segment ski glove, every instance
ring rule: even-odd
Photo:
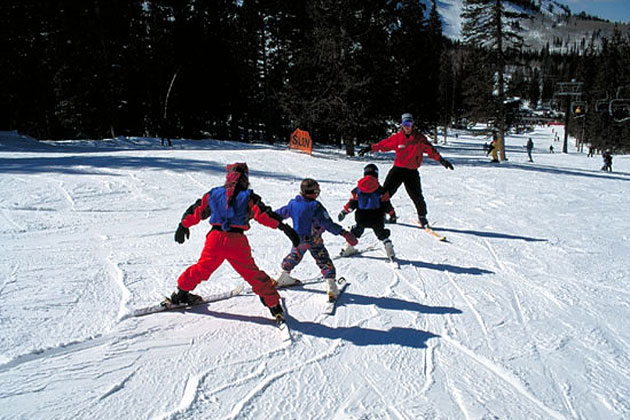
[[[349,245],[354,246],[358,244],[358,240],[355,235],[351,232],[345,230],[341,230],[343,231],[339,234],[344,237],[346,241]]]
[[[344,220],[344,219],[348,213],[344,210],[342,210],[338,215],[338,220],[340,221]]]
[[[367,146],[359,150],[358,153],[359,156],[364,156],[364,155],[372,150],[371,145],[369,146]]]
[[[454,168],[452,164],[448,161],[442,157],[440,157],[439,162],[441,164],[447,169],[449,169],[453,170]]]
[[[279,223],[278,227],[276,227],[280,230],[291,240],[293,247],[298,247],[300,243],[300,239],[299,236],[295,230],[286,224],[284,223]]]
[[[189,229],[185,227],[180,223],[175,233],[175,241],[181,244],[183,244],[187,238],[188,239],[190,237],[190,233]]]

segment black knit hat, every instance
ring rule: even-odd
[[[371,164],[366,165],[363,170],[364,176],[370,175],[375,177],[378,178],[379,171],[378,167],[374,164],[370,163]]]

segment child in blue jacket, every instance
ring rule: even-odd
[[[298,281],[289,275],[291,270],[300,263],[307,250],[311,253],[323,276],[326,280],[329,300],[335,300],[339,293],[336,283],[336,270],[322,239],[322,235],[324,231],[343,236],[350,245],[357,245],[357,240],[354,234],[345,230],[338,224],[333,222],[323,205],[316,200],[320,193],[319,184],[313,179],[308,178],[301,181],[300,193],[286,205],[274,211],[284,219],[291,218],[293,222],[293,226],[300,238],[300,244],[292,248],[290,253],[282,260],[282,272],[277,281],[278,286],[288,286]]]

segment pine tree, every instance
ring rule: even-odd
[[[462,15],[464,22],[462,30],[465,40],[469,45],[486,48],[493,52],[496,78],[496,87],[497,93],[496,97],[497,105],[496,123],[499,137],[499,152],[501,160],[506,160],[504,143],[505,119],[505,79],[506,51],[511,48],[520,48],[523,44],[523,37],[519,34],[521,30],[520,21],[529,18],[529,14],[512,9],[508,10],[506,6],[511,5],[528,8],[532,6],[528,2],[521,0],[464,0],[464,9]]]

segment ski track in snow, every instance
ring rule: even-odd
[[[457,349],[463,354],[467,356],[485,368],[490,371],[524,397],[531,401],[536,406],[552,418],[560,420],[566,419],[567,418],[560,413],[547,406],[539,400],[521,383],[519,379],[501,367],[482,356],[467,348],[452,338],[447,336],[443,336],[444,341]]]
[[[320,199],[333,216],[343,205],[367,161],[377,163],[383,175],[391,166],[393,153],[375,154],[365,158],[344,158],[335,148],[323,148],[311,157],[264,145],[181,140],[172,149],[158,148],[155,139],[131,139],[131,148],[116,150],[116,142],[81,142],[50,143],[55,152],[0,153],[0,158],[15,164],[0,177],[0,294],[5,302],[0,309],[0,418],[53,418],[252,419],[256,418],[441,419],[618,419],[630,417],[630,338],[624,324],[630,310],[626,260],[630,252],[627,217],[630,158],[615,155],[615,174],[598,173],[600,162],[578,153],[535,155],[535,164],[524,163],[523,141],[531,134],[539,151],[547,147],[552,128],[540,127],[530,134],[508,136],[510,162],[488,165],[481,150],[483,140],[462,132],[439,149],[457,168],[448,172],[428,158],[420,171],[432,223],[450,242],[442,243],[408,224],[416,211],[403,188],[391,199],[402,222],[388,226],[400,264],[398,268],[387,262],[381,244],[369,229],[361,239],[362,247],[376,242],[376,251],[334,260],[338,275],[352,283],[333,316],[324,315],[325,283],[282,290],[294,341],[282,344],[268,312],[251,292],[189,311],[126,319],[128,311],[157,302],[174,287],[178,274],[197,259],[208,230],[206,222],[191,229],[191,237],[184,245],[174,244],[172,234],[184,210],[210,188],[224,181],[226,163],[248,161],[253,190],[275,209],[296,195],[303,176],[316,177],[322,188]],[[247,235],[257,265],[273,277],[291,245],[282,233],[253,223]],[[227,263],[195,290],[210,294],[232,288],[242,280]],[[312,278],[320,273],[309,254],[296,269],[297,278]],[[331,255],[344,244],[343,239],[326,233],[324,238]],[[31,159],[43,165],[29,164],[29,173],[20,170],[19,159]],[[349,215],[344,228],[354,223]]]
[[[226,419],[234,419],[238,417],[247,405],[254,403],[255,399],[259,397],[272,383],[281,378],[294,373],[311,364],[318,364],[323,360],[331,357],[336,354],[341,345],[341,340],[336,340],[326,352],[297,365],[281,371],[277,373],[265,376],[252,388],[248,394],[235,404]]]

